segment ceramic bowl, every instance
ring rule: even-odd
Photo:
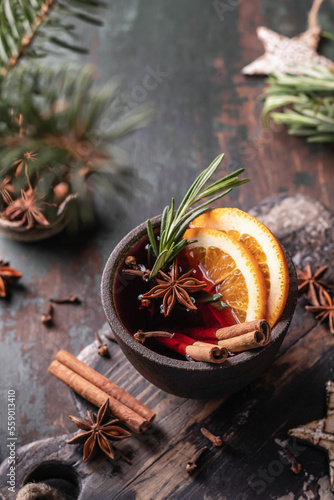
[[[64,200],[58,208],[56,221],[47,226],[37,226],[30,229],[20,225],[20,222],[16,221],[9,221],[0,218],[0,235],[4,236],[10,239],[25,242],[34,242],[47,239],[61,232],[67,226],[69,219],[69,211],[68,213],[69,206],[73,200],[77,198],[77,194],[71,194]]]
[[[103,307],[108,321],[121,349],[127,358],[140,374],[153,384],[165,391],[184,398],[206,399],[215,398],[238,391],[261,375],[272,363],[277,352],[281,345],[286,334],[296,306],[298,285],[295,268],[289,254],[285,251],[289,272],[289,292],[285,308],[279,321],[272,330],[271,342],[267,346],[257,349],[248,351],[227,359],[223,364],[217,365],[201,362],[192,362],[175,359],[155,352],[134,340],[121,321],[115,303],[115,277],[124,263],[125,258],[142,238],[146,237],[146,224],[143,223],[127,234],[115,248],[111,254],[104,268],[101,287]],[[154,228],[158,226],[160,219],[160,215],[151,220]]]

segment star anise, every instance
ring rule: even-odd
[[[69,416],[78,428],[83,430],[84,432],[78,434],[68,441],[68,444],[75,444],[84,442],[83,455],[83,462],[88,461],[93,455],[94,451],[98,448],[106,455],[110,458],[115,458],[114,451],[109,440],[115,441],[124,439],[131,436],[131,433],[114,424],[120,421],[117,419],[110,420],[111,414],[109,403],[109,399],[108,398],[99,410],[97,416],[91,410],[87,410],[87,419],[83,418],[78,418],[74,416]],[[129,462],[129,461],[125,456],[121,454],[122,458]]]
[[[38,193],[33,188],[29,188],[26,191],[21,189],[21,197],[12,202],[4,211],[1,215],[5,218],[13,221],[16,220],[20,222],[20,225],[25,226],[30,229],[36,225],[36,224],[45,226],[49,225],[49,223],[41,211],[42,206],[47,204],[41,201],[42,195]]]
[[[15,161],[12,166],[16,169],[15,174],[16,178],[17,177],[22,173],[23,169],[27,170],[28,162],[30,161],[34,161],[37,155],[38,154],[31,151],[26,151],[21,158]]]
[[[308,261],[303,271],[297,270],[298,280],[299,285],[298,286],[299,295],[301,295],[307,291],[307,297],[310,303],[314,306],[318,306],[319,302],[317,292],[320,293],[330,286],[319,279],[329,267],[326,265],[316,270],[314,274],[312,274],[311,266]]]
[[[194,293],[203,289],[207,284],[203,281],[199,281],[192,276],[192,269],[179,277],[179,269],[177,259],[175,259],[172,265],[172,268],[169,275],[160,270],[158,275],[163,279],[156,278],[157,285],[148,292],[143,294],[142,298],[151,300],[156,299],[163,298],[163,311],[165,316],[169,315],[177,302],[185,306],[186,308],[195,310],[197,308],[191,299],[189,293]]]
[[[14,269],[9,267],[9,262],[5,262],[1,260],[0,261],[0,297],[6,297],[7,293],[7,289],[9,284],[16,283],[22,276],[23,275]]]
[[[14,190],[13,186],[10,184],[11,180],[11,176],[7,176],[1,180],[0,185],[0,195],[5,203],[8,205],[12,203],[12,198],[10,192],[13,192]]]
[[[306,309],[311,312],[317,314],[315,319],[319,319],[321,324],[327,317],[328,319],[330,332],[334,335],[334,305],[330,296],[325,290],[321,290],[319,296],[320,300],[320,304],[311,306],[306,306]]]

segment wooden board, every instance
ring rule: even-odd
[[[301,297],[290,329],[274,364],[263,376],[240,392],[219,400],[208,401],[188,400],[172,396],[159,390],[142,378],[124,357],[117,345],[110,343],[111,360],[99,357],[94,344],[88,345],[78,357],[107,376],[157,412],[156,422],[149,432],[121,443],[117,446],[132,459],[133,464],[129,465],[119,460],[113,463],[99,459],[87,464],[82,464],[80,447],[66,445],[69,434],[36,442],[19,449],[17,463],[17,487],[37,467],[31,477],[67,477],[67,481],[62,481],[63,492],[67,490],[69,499],[91,500],[208,499],[244,500],[253,499],[289,499],[299,498],[330,499],[334,497],[329,491],[326,456],[320,451],[289,439],[289,445],[303,467],[301,475],[295,476],[280,453],[281,449],[275,440],[287,441],[287,429],[325,416],[325,382],[333,377],[334,341],[326,326],[317,324],[313,316],[304,310],[306,299]],[[265,201],[252,212],[275,232],[300,267],[309,259],[313,266],[334,262],[334,215],[320,204],[304,196],[283,194]],[[184,466],[198,448],[210,444],[199,431],[202,425],[223,438],[224,447],[210,449],[197,475],[190,478]],[[7,462],[1,466],[0,493],[7,499],[6,475]],[[76,397],[77,410],[83,415],[87,406],[81,399]],[[76,481],[80,485],[78,492],[74,493]],[[61,468],[61,464],[66,464],[71,472]],[[44,466],[51,461],[52,468]]]

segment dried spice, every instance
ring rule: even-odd
[[[131,255],[127,256],[124,262],[127,267],[130,268],[138,270],[139,268],[136,261],[135,257]]]
[[[330,332],[334,335],[334,305],[330,296],[325,290],[321,290],[319,297],[320,304],[312,306],[306,306],[305,309],[315,314],[316,314],[316,319],[319,319],[321,324],[324,320],[328,319]]]
[[[104,333],[104,337],[108,340],[117,344],[118,344],[117,340],[112,334],[108,333]]]
[[[94,334],[97,342],[98,344],[98,354],[103,357],[108,357],[110,356],[108,348],[106,343],[103,343],[101,338],[97,331]]]
[[[81,304],[81,301],[78,296],[74,295],[70,295],[72,296],[61,298],[52,298],[51,297],[50,302],[58,304]]]
[[[7,176],[1,180],[0,183],[0,195],[5,203],[9,206],[11,204],[13,200],[11,194],[9,193],[13,193],[14,189],[12,185],[10,184],[11,180],[11,176]]]
[[[209,430],[203,427],[200,430],[203,435],[204,436],[214,444],[214,446],[218,447],[222,446],[222,440],[220,436],[216,436],[212,434]]]
[[[281,456],[283,456],[283,451],[286,456],[286,457],[290,464],[290,470],[296,475],[300,474],[300,473],[302,469],[301,465],[297,460],[296,458],[287,447],[282,444],[278,439],[275,439],[275,441],[282,449],[281,453],[280,451]]]
[[[196,452],[193,457],[189,460],[186,466],[186,470],[189,474],[193,474],[198,468],[198,463],[203,455],[205,453],[208,451],[208,447],[205,446]]]
[[[97,416],[90,410],[87,410],[87,419],[70,416],[71,419],[79,429],[83,430],[84,432],[78,434],[68,441],[68,444],[84,443],[83,456],[83,461],[86,462],[93,456],[94,450],[99,449],[107,456],[112,459],[115,458],[113,447],[111,445],[110,441],[116,441],[124,439],[131,436],[131,433],[114,424],[119,423],[118,419],[109,420],[112,417],[109,405],[109,399],[107,399],[104,404],[100,407]],[[130,460],[121,453],[122,458],[130,464]]]
[[[168,275],[160,270],[158,275],[163,279],[156,278],[157,285],[148,292],[142,295],[143,299],[155,300],[156,299],[163,298],[163,311],[165,316],[169,315],[177,302],[189,309],[197,309],[188,293],[194,293],[203,289],[206,285],[205,281],[200,281],[192,276],[192,269],[179,277],[179,269],[177,259],[175,259],[172,265],[172,269]]]
[[[13,163],[13,167],[15,168],[15,176],[18,177],[22,172],[22,171],[27,169],[29,160],[30,161],[34,161],[37,157],[37,153],[35,153],[32,151],[28,151],[23,154],[22,158],[21,158],[17,160]]]
[[[289,430],[289,435],[321,448],[328,453],[329,461],[330,483],[332,491],[334,492],[334,412],[334,381],[328,381],[326,385],[327,395],[327,416],[320,420],[316,420]]]
[[[173,337],[174,334],[169,332],[161,331],[157,331],[143,332],[142,330],[138,330],[134,335],[134,339],[139,342],[143,344],[147,338],[161,337],[165,337],[169,338]]]
[[[46,325],[49,326],[53,324],[53,315],[54,309],[52,305],[53,304],[49,304],[49,307],[47,312],[46,313],[42,313],[41,318],[41,322]]]
[[[314,274],[312,274],[311,264],[308,261],[303,271],[297,269],[298,281],[298,288],[299,296],[306,292],[307,292],[308,301],[314,306],[320,305],[319,304],[317,292],[319,293],[329,287],[326,283],[320,280],[320,279],[327,269],[329,267],[326,265],[316,270]]]
[[[10,284],[16,283],[22,276],[22,274],[17,271],[9,266],[9,262],[5,262],[2,260],[0,260],[0,297],[5,297],[7,296],[8,286]]]
[[[42,207],[48,204],[41,201],[44,195],[38,194],[36,190],[29,187],[26,191],[22,189],[21,192],[21,197],[13,201],[2,213],[2,218],[14,221],[18,221],[22,226],[26,226],[27,229],[31,229],[36,225],[46,226],[50,224],[42,213]]]

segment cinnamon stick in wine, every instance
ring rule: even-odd
[[[49,372],[55,376],[78,394],[95,406],[100,407],[106,400],[109,396],[110,408],[113,415],[129,427],[133,431],[137,433],[145,431],[150,425],[148,421],[134,411],[115,399],[99,388],[58,361],[54,360],[49,367]]]
[[[151,410],[131,395],[111,381],[87,365],[76,358],[76,357],[64,350],[60,350],[56,356],[56,360],[64,365],[106,393],[132,410],[150,423],[154,420],[156,414]]]
[[[232,338],[251,332],[258,331],[262,332],[265,336],[267,343],[270,339],[271,330],[270,326],[266,320],[262,319],[261,320],[257,320],[249,322],[241,323],[226,327],[218,329],[215,333],[215,339],[222,340]]]
[[[227,349],[220,346],[216,346],[211,344],[199,343],[195,342],[194,344],[186,346],[185,351],[188,356],[197,361],[209,362],[219,364],[225,361],[228,356],[228,352]]]
[[[238,336],[218,341],[218,346],[226,348],[229,351],[235,353],[257,348],[262,347],[267,343],[264,333],[258,330],[254,330],[256,331],[246,333]]]
[[[239,336],[250,332],[257,331],[261,331],[265,336],[267,343],[270,340],[271,330],[270,326],[266,320],[257,320],[249,322],[234,324],[234,325],[223,327],[218,329],[211,327],[199,327],[185,330],[185,334],[198,341],[221,340],[227,339]]]
[[[227,358],[228,354],[226,349],[210,343],[198,342],[191,338],[183,334],[175,333],[172,338],[164,337],[156,337],[155,340],[162,345],[184,356],[188,356],[194,360],[221,364]]]

